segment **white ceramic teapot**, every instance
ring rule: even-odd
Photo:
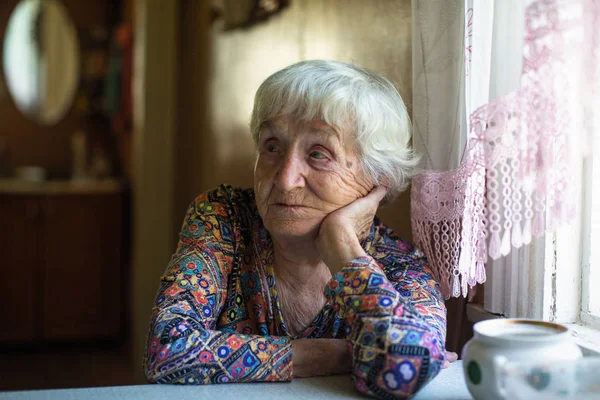
[[[506,375],[510,370],[509,365],[522,362],[555,365],[573,365],[572,361],[582,357],[581,350],[574,342],[569,329],[561,325],[542,321],[518,319],[495,319],[480,322],[474,325],[474,336],[464,347],[462,353],[464,375],[470,392],[476,400],[497,400],[509,398],[508,392],[504,384],[506,380]],[[568,371],[553,381],[550,375],[532,377],[532,386],[539,385],[539,391],[547,389],[549,385],[557,385],[569,388],[569,382],[564,382],[572,378]]]

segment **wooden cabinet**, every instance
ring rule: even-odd
[[[0,193],[0,341],[73,340],[104,338],[117,338],[121,335],[123,318],[126,308],[123,303],[125,279],[123,256],[123,194],[121,190],[115,192],[83,193],[19,194]]]
[[[38,278],[43,270],[39,265],[38,252],[32,248],[39,244],[40,233],[39,229],[35,229],[35,222],[38,218],[36,205],[38,201],[26,196],[8,196],[0,195],[0,340],[33,340],[36,335],[36,323],[38,307],[37,300],[41,282]]]

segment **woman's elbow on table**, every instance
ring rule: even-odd
[[[144,373],[149,383],[198,385],[242,382],[291,381],[291,345],[288,337],[250,335],[209,329],[200,320],[172,312],[158,313],[158,318],[152,320],[149,338],[144,360]]]
[[[210,368],[200,349],[202,338],[208,338],[218,333],[204,328],[199,321],[193,318],[181,316],[164,310],[153,315],[151,321],[149,335],[143,361],[143,371],[148,383],[175,384],[207,384],[213,381],[212,373],[215,368]]]
[[[151,384],[160,383],[159,381],[161,377],[159,373],[154,369],[149,367],[148,363],[144,359],[143,370],[144,374],[147,382]],[[145,355],[145,359],[146,359],[147,355]]]
[[[392,343],[388,345],[386,353],[381,353],[370,360],[371,355],[368,348],[360,348],[354,349],[353,353],[361,359],[356,359],[353,370],[353,379],[355,387],[361,393],[379,398],[388,398],[407,399],[413,396],[437,375],[441,369],[445,357],[444,344],[433,329],[429,329],[429,331],[422,334],[419,345],[410,344],[406,343],[414,340],[414,332],[407,332],[404,340],[399,343]]]
[[[143,371],[148,383],[157,384],[184,384],[199,385],[217,383],[218,379],[219,371],[215,366],[210,364],[202,352],[198,348],[201,342],[197,339],[204,333],[195,331],[184,339],[185,343],[170,343],[163,346],[160,342],[160,336],[151,338],[148,344],[145,355],[143,365]],[[204,335],[209,334],[207,330]]]

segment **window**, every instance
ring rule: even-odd
[[[596,133],[593,139],[594,143],[592,153],[587,159],[584,169],[584,198],[582,212],[583,221],[582,226],[582,290],[580,319],[582,323],[600,329],[600,212],[600,139]]]

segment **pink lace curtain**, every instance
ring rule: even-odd
[[[470,288],[486,280],[485,265],[488,258],[497,259],[557,226],[557,222],[569,220],[576,205],[571,202],[576,185],[570,178],[572,169],[581,161],[592,131],[593,105],[598,105],[598,33],[600,22],[600,0],[537,0],[524,7],[521,70],[519,88],[476,108],[461,124],[459,115],[454,119],[459,122],[449,127],[464,129],[466,139],[464,149],[457,167],[444,171],[426,170],[415,177],[412,183],[411,215],[414,242],[425,252],[441,285],[445,297],[467,295]],[[462,79],[469,83],[470,61],[478,56],[477,40],[472,41],[471,20],[477,11],[461,0],[462,28],[458,36],[463,56]],[[464,92],[456,97],[458,104],[468,99],[469,91]],[[493,34],[501,34],[514,28],[508,25]],[[423,61],[428,56],[425,47],[421,42]],[[415,127],[415,138],[424,127]],[[456,30],[448,29],[445,34],[456,34]],[[457,138],[451,135],[448,140]],[[505,63],[515,62],[509,59]]]

